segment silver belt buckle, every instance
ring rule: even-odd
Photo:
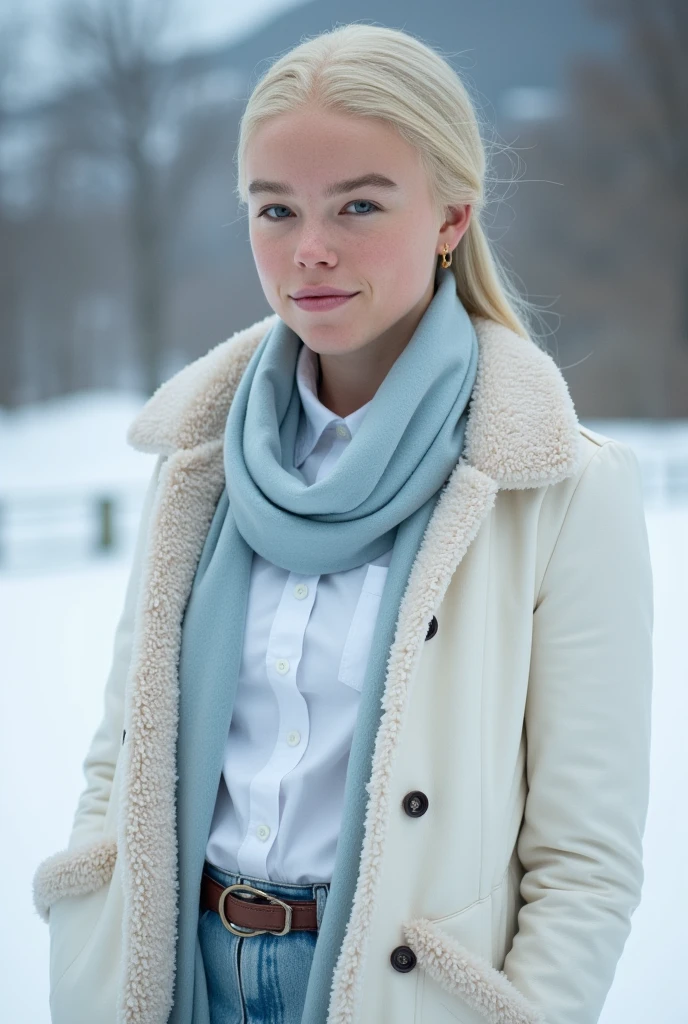
[[[219,912],[223,925],[231,932],[240,937],[249,937],[262,934],[284,935],[291,931],[292,907],[272,894],[266,892],[244,883],[237,883],[224,888],[219,900]],[[227,920],[224,909],[225,896],[230,892],[239,889],[249,890],[253,893],[265,897],[271,902],[284,907],[285,911],[285,925],[282,931],[276,932],[268,929],[247,931],[239,931]]]

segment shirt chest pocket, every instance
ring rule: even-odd
[[[380,603],[388,571],[388,567],[370,564],[367,568],[366,575],[346,638],[339,667],[338,680],[360,692],[363,686],[369,657],[374,637]]]

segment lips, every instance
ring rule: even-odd
[[[356,293],[324,286],[312,286],[299,290],[291,295],[292,299],[313,298],[336,297],[349,297]]]
[[[294,299],[295,302],[300,309],[314,311],[325,311],[337,308],[351,301],[358,293],[338,295],[311,296]]]

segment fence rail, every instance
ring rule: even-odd
[[[42,564],[55,566],[83,561],[95,556],[115,554],[130,547],[138,524],[145,491],[144,487],[113,488],[109,491],[62,491],[33,489],[29,492],[0,495],[0,568],[36,567]]]

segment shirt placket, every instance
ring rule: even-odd
[[[282,779],[301,761],[308,746],[309,732],[309,718],[307,704],[296,683],[298,669],[302,656],[305,633],[317,592],[318,575],[304,575],[291,572],[287,578],[271,628],[267,648],[265,665],[268,679],[276,700],[278,712],[278,733],[272,753],[266,764],[254,777],[249,788],[249,822],[246,834],[238,852],[238,863],[241,874],[267,878],[267,858],[276,839],[279,826],[279,798]]]

